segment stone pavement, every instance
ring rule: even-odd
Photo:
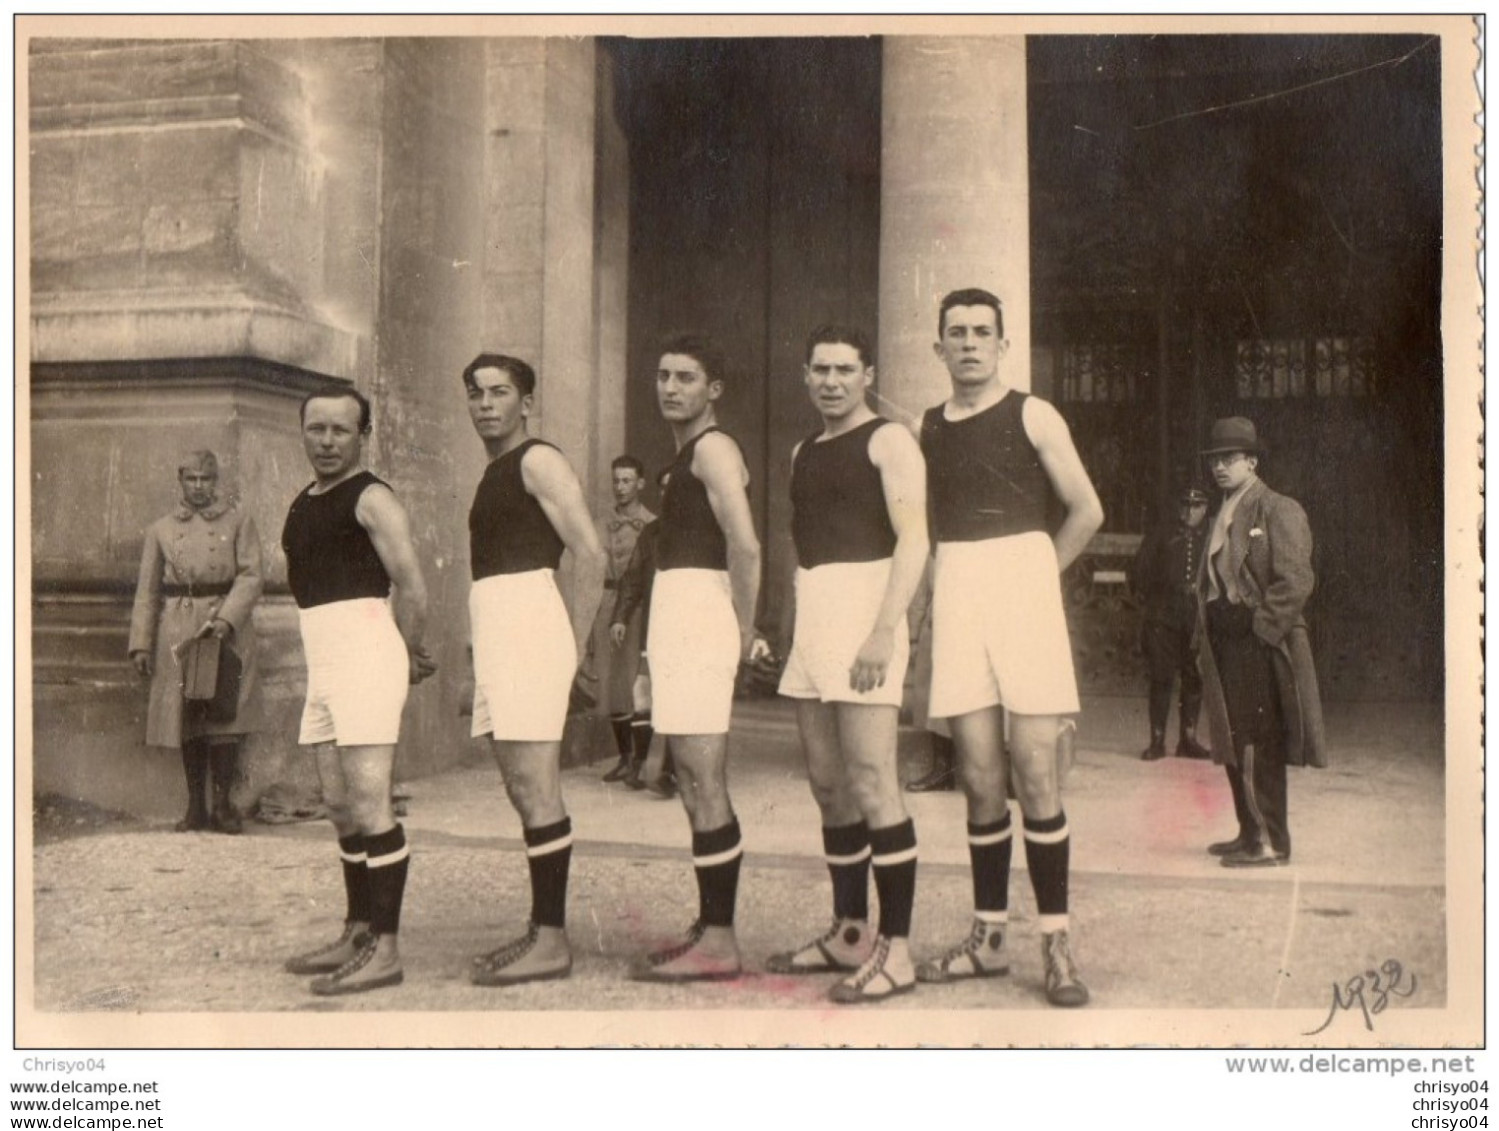
[[[816,809],[808,793],[788,704],[760,700],[736,705],[730,782],[747,844],[738,925],[748,972],[736,982],[660,988],[624,978],[631,955],[686,928],[697,907],[682,808],[599,781],[612,756],[564,772],[564,789],[577,836],[569,904],[576,967],[570,980],[495,991],[466,982],[467,956],[490,948],[522,927],[529,904],[519,825],[488,759],[412,785],[407,828],[414,851],[401,937],[407,981],[391,990],[329,1001],[310,996],[303,980],[279,972],[281,958],[336,932],[343,898],[333,841],[327,825],[249,826],[247,835],[174,834],[165,826],[62,841],[35,849],[35,1005],[40,1012],[488,1012],[480,1041],[524,1042],[503,1020],[512,1011],[804,1010],[823,1018],[828,977],[778,978],[761,972],[767,954],[818,933],[830,914]],[[1089,1025],[1106,1025],[1106,1010],[1299,1011],[1276,1039],[1293,1044],[1327,1014],[1331,984],[1395,958],[1416,980],[1416,993],[1389,1008],[1443,1007],[1448,984],[1442,721],[1437,705],[1331,705],[1332,768],[1290,771],[1294,864],[1286,869],[1228,873],[1202,849],[1234,831],[1226,782],[1213,764],[1172,759],[1148,765],[1135,760],[1146,730],[1142,699],[1086,701],[1066,804],[1072,830],[1074,954],[1093,994]],[[920,957],[965,934],[971,905],[961,796],[908,794],[921,851],[912,946]],[[1018,843],[1012,889],[1012,974],[978,983],[926,988],[878,1007],[878,1011],[1045,1011],[1033,902]],[[1340,1015],[1333,1040],[1369,1041],[1361,1019]],[[902,758],[905,777],[922,770],[918,735],[906,734]],[[1075,1038],[1089,1043],[1118,1041],[1105,1026]],[[1215,1023],[1213,1043],[1234,1043],[1235,1029]],[[1002,1027],[979,1039],[1008,1040]]]

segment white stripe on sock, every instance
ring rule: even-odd
[[[742,855],[742,845],[737,844],[731,848],[719,853],[703,856],[693,856],[693,863],[696,868],[710,867],[730,862]]]
[[[1002,843],[1010,840],[1013,835],[1013,825],[1007,825],[1002,831],[977,835],[970,833],[968,839],[969,846],[984,846]]]
[[[389,854],[377,857],[369,857],[366,864],[370,868],[378,868],[393,865],[409,857],[409,845],[403,844],[400,848]]]
[[[886,855],[873,855],[873,863],[875,867],[888,867],[915,860],[917,856],[917,845]]]
[[[867,845],[855,853],[847,855],[826,854],[826,862],[830,865],[853,865],[871,857],[871,848]]]
[[[1037,844],[1058,844],[1066,840],[1069,835],[1069,828],[1065,823],[1060,829],[1053,831],[1037,831],[1027,828],[1024,832],[1025,841]]]
[[[573,834],[569,832],[556,839],[536,846],[527,846],[526,851],[527,858],[532,858],[557,852],[569,847],[573,844]]]

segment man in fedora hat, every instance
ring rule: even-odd
[[[1200,658],[1214,756],[1227,770],[1238,826],[1237,837],[1208,847],[1225,867],[1272,867],[1289,863],[1291,850],[1287,811],[1287,764],[1325,765],[1320,699],[1302,610],[1313,590],[1312,536],[1305,513],[1299,503],[1268,488],[1256,474],[1263,451],[1253,422],[1240,416],[1216,420],[1202,455],[1224,497],[1212,526],[1198,588],[1199,636],[1206,640]]]
[[[1147,762],[1165,758],[1165,736],[1173,688],[1179,672],[1181,680],[1178,757],[1207,758],[1210,754],[1196,739],[1196,728],[1203,694],[1193,637],[1196,621],[1196,581],[1206,539],[1207,493],[1192,486],[1180,492],[1176,522],[1159,524],[1143,541],[1133,563],[1130,580],[1144,607],[1141,643],[1148,667],[1150,743],[1140,757]]]

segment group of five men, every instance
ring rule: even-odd
[[[796,627],[780,690],[794,701],[833,888],[833,924],[815,940],[767,960],[773,973],[841,973],[830,994],[837,1003],[875,1002],[932,982],[1006,974],[1009,875],[1014,834],[1007,798],[1013,790],[1039,915],[1046,999],[1071,1007],[1089,999],[1069,952],[1069,839],[1057,755],[1060,722],[1079,708],[1059,579],[1102,523],[1102,509],[1062,418],[1050,404],[1005,385],[999,369],[1007,347],[999,299],[973,288],[942,299],[935,350],[951,378],[951,396],[923,416],[919,438],[869,408],[874,358],[858,330],[823,326],[809,338],[804,378],[822,425],[791,453]],[[313,746],[339,842],[347,895],[346,927],[336,941],[286,963],[321,995],[365,991],[402,980],[396,937],[407,862],[406,838],[389,805],[393,753],[406,689],[435,670],[422,645],[426,595],[404,512],[391,490],[359,464],[370,407],[356,391],[340,389],[303,402],[303,439],[316,481],[293,502],[283,537],[310,673],[300,742]],[[471,981],[493,987],[567,976],[573,964],[564,919],[573,833],[560,788],[560,746],[574,675],[592,632],[604,574],[619,585],[619,562],[605,553],[574,471],[557,448],[526,433],[537,377],[519,358],[482,353],[462,372],[472,422],[490,458],[470,510],[474,736],[490,736],[508,795],[522,820],[533,902],[525,932],[472,961]],[[741,447],[716,422],[725,361],[707,340],[687,336],[665,343],[656,372],[657,401],[677,446],[649,543],[654,560],[644,650],[652,677],[650,709],[614,720],[665,736],[689,822],[700,909],[685,937],[635,962],[632,977],[662,983],[734,978],[743,968],[733,926],[743,844],[727,781],[727,741],[736,673],[752,654],[761,565]],[[905,617],[929,556],[934,557],[931,715],[951,720],[967,802],[975,918],[966,937],[932,959],[914,964],[908,948],[918,843],[896,779],[897,720],[909,651]],[[566,549],[579,579],[570,614],[552,578]],[[869,928],[869,871],[879,898],[879,927]]]

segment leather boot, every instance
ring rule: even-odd
[[[211,826],[217,831],[230,835],[237,835],[243,831],[241,819],[232,807],[230,795],[238,764],[238,742],[215,743],[211,746],[213,809]]]
[[[1203,760],[1208,759],[1212,756],[1210,750],[1197,741],[1195,734],[1195,728],[1183,728],[1175,753],[1175,757]]]
[[[1164,742],[1164,731],[1153,729],[1149,746],[1140,754],[1140,761],[1155,761],[1167,757]]]
[[[647,761],[654,733],[649,721],[649,715],[639,713],[632,718],[630,729],[630,738],[632,745],[632,755],[628,771],[623,780],[623,785],[632,790],[641,790],[647,787],[643,775],[643,770]]]
[[[955,749],[951,738],[929,732],[931,755],[931,767],[927,773],[907,783],[905,789],[910,792],[950,791],[956,789]]]
[[[1177,757],[1196,759],[1207,759],[1211,757],[1210,751],[1197,741],[1195,732],[1201,706],[1201,695],[1191,695],[1183,694],[1180,704],[1180,736],[1178,746],[1175,753]]]
[[[175,831],[181,832],[202,830],[210,826],[205,797],[208,779],[207,752],[201,739],[184,740],[181,753],[187,788],[187,808],[184,816],[174,826]]]

